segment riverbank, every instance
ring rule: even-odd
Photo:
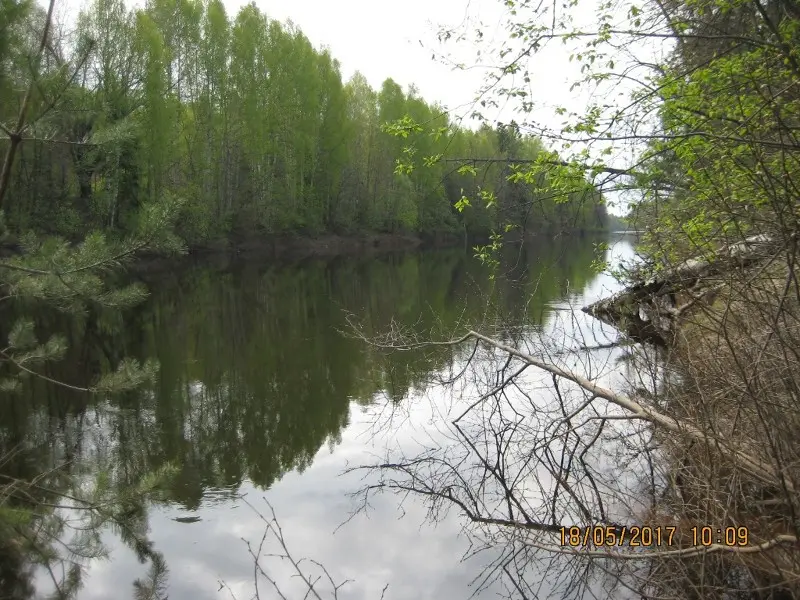
[[[140,254],[133,268],[136,271],[147,271],[173,268],[179,262],[201,259],[210,261],[253,260],[296,262],[308,259],[358,255],[371,256],[385,253],[440,249],[459,247],[472,248],[477,245],[489,243],[488,236],[465,236],[452,233],[442,232],[435,234],[379,233],[367,233],[348,235],[325,234],[316,236],[288,235],[279,236],[267,235],[235,237],[190,246],[185,256],[179,258],[154,254]],[[578,237],[608,235],[612,232],[598,230],[577,230],[568,232],[546,231],[531,233],[524,239],[531,240],[542,238],[552,239],[566,235]],[[521,237],[513,232],[504,238],[505,243],[512,245],[522,242]]]
[[[140,252],[128,269],[138,273],[167,270],[198,260],[227,263],[233,260],[254,260],[296,262],[308,259],[356,255],[372,256],[377,254],[461,247],[469,248],[490,242],[487,236],[467,236],[446,232],[434,234],[373,233],[347,235],[323,234],[315,236],[301,235],[262,235],[234,236],[188,245],[185,253],[181,255]],[[567,232],[545,231],[530,233],[526,239],[551,238],[567,235],[580,237],[602,235],[612,233],[607,231],[587,230],[576,230]],[[22,250],[13,238],[0,246],[0,257],[14,256]],[[518,244],[522,239],[513,233],[503,239],[509,244]]]
[[[181,257],[144,253],[139,255],[131,270],[138,272],[158,271],[173,268],[178,264],[199,259],[212,261],[249,260],[261,260],[294,262],[315,258],[330,258],[338,256],[363,255],[369,256],[386,253],[454,247],[465,243],[464,237],[451,234],[440,234],[432,236],[421,236],[406,234],[373,233],[348,236],[329,234],[317,236],[255,236],[244,238],[223,239],[212,242],[189,246],[186,254]],[[484,242],[480,239],[470,238],[465,242],[471,245]]]
[[[796,492],[800,478],[796,431],[800,425],[797,394],[800,389],[800,287],[800,271],[791,233],[782,240],[762,233],[716,249],[713,254],[691,256],[669,268],[638,275],[626,289],[584,308],[585,312],[616,327],[632,340],[654,342],[661,350],[643,344],[637,380],[629,380],[629,388],[612,393],[612,403],[623,399],[619,405],[656,425],[653,435],[660,454],[657,478],[664,483],[643,521],[686,523],[711,531],[710,523],[729,536],[714,538],[735,552],[722,553],[705,563],[682,562],[679,571],[670,572],[669,590],[681,585],[693,589],[701,579],[722,589],[733,575],[744,577],[745,585],[754,589],[774,589],[773,598],[798,597],[797,580],[786,575],[796,570],[800,560],[797,550]],[[684,529],[673,541],[675,547],[691,548],[699,542]],[[644,390],[637,382],[648,379],[659,382],[652,391]],[[746,558],[734,547],[758,545],[765,550],[748,549]]]

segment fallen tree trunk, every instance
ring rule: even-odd
[[[680,316],[719,286],[720,275],[736,267],[747,267],[768,259],[775,245],[770,236],[761,234],[722,248],[716,252],[712,259],[692,258],[657,275],[633,284],[617,294],[584,307],[582,311],[615,327],[637,340],[654,342],[661,345],[670,345]]]

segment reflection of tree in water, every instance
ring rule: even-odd
[[[483,552],[487,567],[474,578],[478,592],[499,584],[513,597],[611,597],[756,599],[797,597],[796,525],[786,509],[779,522],[774,507],[790,507],[794,491],[789,474],[780,490],[781,471],[763,457],[758,446],[724,440],[707,396],[677,365],[676,352],[644,344],[620,348],[601,339],[600,325],[580,313],[552,313],[544,327],[508,332],[514,321],[499,322],[495,336],[489,322],[466,334],[446,332],[444,336],[416,336],[400,327],[370,341],[384,351],[451,346],[466,350],[429,399],[435,416],[413,444],[391,446],[373,466],[352,469],[363,475],[359,506],[366,507],[376,493],[391,491],[404,501],[425,503],[430,521],[438,522],[452,509],[463,517],[472,555]],[[413,416],[404,404],[380,421],[390,424]],[[515,278],[515,293],[535,278],[523,268]],[[559,295],[548,295],[546,277],[536,290],[544,302]],[[706,541],[701,541],[695,528],[706,528]],[[571,291],[578,293],[583,285],[572,279]],[[697,353],[693,359],[705,366],[706,357]],[[517,305],[511,300],[505,312],[512,314]],[[741,484],[741,499],[730,491]],[[739,405],[736,420],[749,409]],[[513,296],[500,293],[498,304]],[[719,378],[735,376],[720,369]],[[498,289],[507,283],[498,276]]]
[[[107,368],[126,353],[158,358],[162,372],[156,389],[112,401],[121,411],[107,416],[110,433],[119,439],[114,446],[121,475],[126,477],[149,464],[178,459],[197,473],[186,480],[220,488],[237,484],[245,474],[266,487],[288,469],[305,467],[330,435],[335,442],[346,424],[349,399],[369,399],[377,391],[388,388],[397,399],[448,360],[448,350],[391,355],[371,350],[339,333],[345,327],[344,312],[355,314],[369,331],[384,331],[392,320],[425,332],[483,318],[486,298],[476,292],[486,288],[486,271],[459,252],[441,252],[416,255],[387,256],[381,259],[340,259],[329,264],[319,261],[297,267],[260,270],[251,265],[223,275],[198,268],[151,282],[153,299],[125,321],[82,319],[71,322],[70,355],[49,374],[74,382],[90,380],[97,369]],[[70,420],[74,438],[72,446],[61,443],[65,459],[81,453],[80,440],[87,400],[82,394],[36,382],[32,382],[31,396],[14,400],[5,425],[42,441],[55,440]],[[532,292],[540,305],[560,294],[560,279],[567,277],[579,284],[592,258],[590,243],[579,252],[571,251],[563,273],[544,273],[541,266],[520,269],[522,285],[504,280],[497,300],[504,312],[522,312]],[[536,251],[522,258],[546,264]],[[43,411],[49,418],[30,419],[31,412]]]
[[[557,271],[543,271],[539,252],[528,251],[519,270],[521,286],[504,281],[489,291],[486,269],[460,251],[314,261],[285,268],[250,263],[221,274],[198,265],[180,273],[150,277],[151,300],[122,319],[92,315],[68,321],[69,351],[65,360],[47,367],[48,376],[82,384],[126,355],[157,358],[161,366],[159,381],[149,389],[102,400],[33,380],[21,395],[7,398],[0,422],[9,444],[25,439],[28,475],[65,462],[77,473],[82,469],[107,472],[113,485],[121,487],[168,463],[178,466],[167,497],[193,510],[209,495],[231,497],[245,477],[266,489],[288,471],[306,469],[323,444],[336,445],[348,423],[350,402],[369,403],[381,391],[399,403],[412,388],[422,389],[434,373],[453,363],[455,350],[447,347],[400,353],[382,352],[344,334],[347,314],[355,316],[369,334],[384,331],[394,322],[422,333],[446,330],[487,319],[487,300],[511,320],[539,321],[525,316],[525,307],[533,293],[539,306],[559,297],[561,279],[584,282],[592,259],[590,242],[580,242]],[[44,329],[63,323],[64,317],[45,313],[38,316]],[[23,465],[13,462],[1,468],[19,470]]]
[[[74,426],[95,411],[88,409],[75,419],[61,419],[55,427],[56,443],[17,438],[7,430],[0,443],[0,509],[4,513],[0,525],[0,587],[4,598],[21,599],[42,595],[41,583],[52,591],[51,597],[65,599],[75,597],[82,587],[85,568],[92,560],[106,556],[107,551],[101,536],[107,528],[134,552],[139,562],[149,564],[148,576],[133,582],[136,589],[147,590],[163,585],[167,572],[163,558],[148,539],[149,527],[147,500],[157,485],[166,480],[166,470],[145,472],[124,487],[112,484],[106,475],[115,471],[85,459],[94,454],[110,456],[109,452],[98,452],[107,441],[102,434],[98,435],[90,427],[100,419],[92,419],[87,429]],[[85,451],[84,460],[71,462],[63,448],[73,453]]]
[[[497,280],[501,290],[496,299],[496,318],[511,325],[519,324],[527,326],[542,324],[548,311],[548,303],[566,298],[567,294],[581,291],[594,274],[590,267],[595,255],[591,236],[585,239],[537,237],[518,244],[504,246]]]

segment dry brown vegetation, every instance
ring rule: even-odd
[[[716,290],[683,318],[672,343],[669,363],[680,379],[664,391],[673,413],[700,426],[707,435],[709,443],[687,446],[678,438],[664,437],[664,447],[674,460],[672,492],[664,499],[671,513],[696,522],[748,528],[752,543],[761,543],[781,535],[798,537],[797,488],[799,469],[800,385],[800,295],[797,282],[800,273],[792,252],[766,258],[760,265],[728,271],[704,282],[704,287]],[[778,586],[793,598],[798,592],[799,558],[796,545],[764,554],[730,555],[719,558],[716,588],[726,589],[724,576],[736,565],[746,570],[758,587]],[[772,466],[779,477],[765,481],[732,466],[716,442],[738,446]]]

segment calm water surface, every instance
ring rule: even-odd
[[[340,475],[347,467],[372,462],[388,448],[412,447],[438,416],[436,392],[425,383],[457,358],[458,349],[395,353],[382,352],[348,335],[347,315],[371,336],[386,331],[392,323],[422,333],[460,331],[492,322],[501,314],[510,330],[547,332],[557,316],[616,290],[615,281],[592,270],[594,238],[543,239],[505,255],[500,269],[518,281],[495,279],[463,249],[384,256],[307,261],[286,266],[251,260],[219,268],[204,263],[148,278],[152,298],[129,314],[69,323],[70,355],[48,374],[80,384],[125,356],[157,359],[162,367],[157,384],[132,395],[96,400],[36,381],[31,394],[5,400],[0,426],[5,449],[22,443],[25,451],[17,461],[2,467],[20,476],[67,463],[75,472],[109,472],[112,485],[128,484],[168,463],[178,467],[160,501],[149,504],[140,524],[166,559],[170,600],[253,597],[253,566],[245,540],[257,544],[265,527],[241,496],[266,513],[265,499],[274,507],[292,553],[321,561],[337,580],[352,580],[339,592],[342,598],[378,599],[387,583],[386,599],[467,599],[485,556],[462,560],[469,543],[460,533],[463,520],[453,511],[435,527],[425,523],[426,509],[420,502],[388,494],[372,498],[370,509],[345,523],[357,505],[349,495],[362,484],[357,475]],[[90,563],[79,599],[134,598],[133,581],[149,569],[115,531],[103,536],[112,551],[110,560]],[[284,561],[268,559],[264,563],[290,593],[297,588]],[[613,335],[578,312],[569,321],[604,340]],[[628,239],[611,239],[610,255],[628,257],[634,253]],[[404,405],[403,418],[389,421],[386,407]],[[497,583],[478,595],[489,599],[501,590]],[[40,593],[49,589],[44,578],[36,579]]]

